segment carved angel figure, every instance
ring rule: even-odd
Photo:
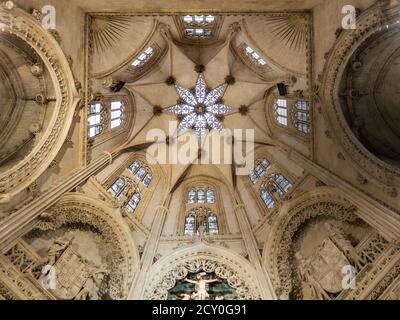
[[[79,292],[75,297],[74,300],[90,300],[98,289],[104,277],[107,272],[107,266],[103,265],[99,268],[92,268],[90,271],[90,275],[87,279],[81,290]]]
[[[338,247],[349,260],[353,263],[360,269],[363,267],[363,263],[362,259],[355,249],[352,245],[350,241],[346,239],[344,234],[342,230],[336,226],[332,224],[328,223],[325,223],[325,227],[328,232],[329,237]]]
[[[312,271],[307,260],[299,253],[299,252],[295,255],[299,263],[298,268],[299,277],[301,281],[307,285],[310,290],[313,299],[320,300],[328,300],[332,299],[329,296],[312,274]]]

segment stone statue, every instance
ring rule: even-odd
[[[74,298],[74,300],[90,300],[94,295],[96,291],[100,286],[101,283],[104,278],[104,276],[107,272],[107,266],[103,264],[100,268],[91,268],[89,277],[88,277],[83,286],[79,292]]]
[[[56,238],[53,244],[50,248],[48,252],[47,260],[47,264],[52,265],[54,265],[57,260],[62,254],[71,244],[73,240],[73,237],[69,237],[68,236],[64,237]]]
[[[205,300],[210,297],[206,289],[206,284],[217,282],[219,281],[219,279],[215,279],[207,280],[203,279],[202,274],[198,274],[196,277],[196,281],[185,278],[184,281],[191,283],[196,285],[196,288],[197,292],[193,293],[192,298],[194,299],[201,300]]]
[[[325,227],[328,232],[329,237],[345,255],[346,257],[360,269],[363,267],[363,263],[362,259],[355,249],[352,245],[350,241],[346,239],[344,235],[342,230],[336,226],[330,223],[325,223]]]
[[[328,300],[332,299],[329,296],[312,274],[311,268],[309,266],[309,262],[310,261],[306,260],[299,252],[295,255],[299,263],[298,268],[299,277],[301,281],[307,285],[310,290],[312,298],[318,300]]]
[[[42,258],[35,263],[30,269],[29,271],[32,272],[46,265],[50,265],[53,266],[57,261],[65,250],[70,246],[73,240],[73,237],[67,236],[63,236],[65,237],[60,237],[55,239],[53,243],[49,249],[46,257]]]

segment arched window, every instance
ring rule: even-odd
[[[95,103],[97,104],[93,104],[89,105],[88,120],[88,134],[89,138],[93,138],[98,135],[103,131],[102,122],[102,114],[101,116],[102,111],[102,107],[100,103]]]
[[[123,112],[122,114],[123,108],[123,106],[121,101],[115,101],[111,102],[111,130],[120,126],[122,122],[122,118]]]
[[[308,102],[303,100],[300,100],[295,103],[294,124],[297,130],[301,132],[306,134],[309,133],[310,129],[309,116],[309,109]]]
[[[187,198],[187,203],[189,204],[193,204],[197,203],[201,204],[205,203],[214,204],[215,202],[215,194],[213,189],[209,188],[193,188],[188,191]]]
[[[145,187],[149,187],[153,177],[152,173],[149,167],[146,166],[143,162],[139,160],[135,160],[128,168],[129,171],[136,176],[137,179],[142,182]]]
[[[265,176],[267,170],[271,168],[271,164],[266,158],[262,158],[255,161],[254,169],[250,171],[249,177],[253,184],[257,183],[258,180],[264,176]]]
[[[209,208],[199,207],[194,209],[187,213],[185,217],[184,234],[187,235],[192,236],[196,234],[199,235],[200,230],[199,226],[203,226],[203,230],[205,234],[212,235],[219,235],[219,229],[217,215],[212,212]]]
[[[125,187],[125,180],[122,178],[118,178],[107,191],[112,194],[113,197],[117,198],[121,193]]]
[[[262,66],[266,65],[266,61],[253,49],[250,46],[246,45],[245,49],[245,53],[249,58],[253,60],[253,62],[258,64],[258,65]]]
[[[218,235],[219,232],[218,227],[217,216],[210,211],[208,214],[207,219],[207,228],[208,234],[213,235]]]
[[[137,188],[130,198],[126,206],[127,210],[132,213],[135,211],[138,206],[141,199],[140,190]]]
[[[141,67],[142,66],[148,61],[150,60],[154,53],[154,49],[151,47],[149,47],[139,55],[132,63],[132,67],[137,68]]]
[[[184,235],[191,236],[193,236],[195,232],[196,224],[196,219],[194,214],[193,213],[189,213],[185,218]]]
[[[288,124],[288,111],[287,100],[285,99],[277,99],[276,103],[275,104],[275,111],[276,119],[280,125],[287,126]]]
[[[275,203],[275,202],[272,196],[269,192],[265,187],[262,187],[261,190],[261,197],[263,201],[266,206],[266,207],[270,209],[274,207]]]
[[[283,198],[288,191],[292,186],[292,184],[281,174],[280,174],[277,173],[272,175],[272,178],[277,190],[278,194]]]
[[[213,190],[212,189],[208,189],[206,194],[207,196],[207,203],[213,204],[214,202],[215,204],[215,195]]]

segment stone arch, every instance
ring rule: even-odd
[[[388,187],[400,184],[400,170],[387,163],[380,159],[365,148],[352,131],[346,120],[341,108],[338,96],[341,80],[348,64],[356,51],[370,37],[379,33],[384,25],[392,26],[396,24],[399,5],[391,6],[390,1],[377,1],[376,3],[360,15],[357,19],[357,30],[342,31],[333,47],[329,56],[326,62],[321,82],[316,88],[316,103],[320,104],[324,110],[323,114],[326,115],[328,121],[338,141],[355,164],[358,170],[372,177],[381,183]]]
[[[140,259],[139,252],[128,228],[119,214],[109,207],[104,203],[96,201],[82,194],[68,194],[58,203],[46,212],[46,213],[38,222],[33,230],[46,231],[53,231],[63,227],[73,226],[78,224],[88,226],[103,239],[107,246],[112,247],[111,254],[106,258],[110,271],[111,278],[110,295],[112,299],[126,299],[128,293],[134,277],[140,266]]]
[[[177,280],[185,278],[188,272],[197,272],[203,270],[210,272],[216,272],[217,276],[228,281],[229,285],[236,289],[239,299],[261,299],[261,291],[255,276],[257,271],[252,267],[246,259],[224,249],[203,244],[199,244],[190,248],[183,249],[158,261],[149,271],[149,275],[145,284],[144,299],[166,300],[169,290],[175,286]]]
[[[323,187],[319,190],[306,193],[292,201],[285,209],[287,213],[278,217],[274,222],[264,247],[263,262],[269,272],[270,276],[278,295],[288,296],[292,289],[292,285],[290,261],[292,254],[292,240],[297,230],[307,221],[313,218],[322,216],[334,218],[339,221],[353,221],[357,219],[356,211],[358,209],[336,191],[329,187]]]
[[[0,202],[8,202],[14,195],[23,190],[42,174],[46,170],[61,148],[67,136],[73,117],[76,107],[80,99],[75,85],[75,81],[66,58],[59,45],[52,35],[43,28],[33,16],[18,8],[10,1],[8,6],[4,5],[0,6],[0,16],[5,33],[11,33],[25,44],[32,48],[42,61],[49,74],[54,87],[55,101],[54,112],[45,131],[39,142],[25,158],[4,172],[0,174]]]

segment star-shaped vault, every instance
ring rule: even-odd
[[[177,128],[178,134],[188,129],[193,128],[197,136],[200,138],[206,133],[206,129],[210,128],[222,133],[223,127],[218,117],[228,113],[232,110],[232,108],[223,104],[219,103],[225,92],[227,84],[225,83],[218,86],[208,92],[205,80],[203,74],[199,73],[193,92],[179,85],[174,85],[182,103],[179,103],[166,109],[167,112],[173,113],[183,118]]]

